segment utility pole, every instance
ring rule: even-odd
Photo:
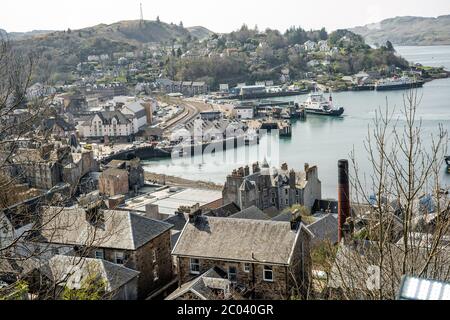
[[[140,21],[143,22],[144,20],[143,11],[143,7],[141,2],[140,5]]]

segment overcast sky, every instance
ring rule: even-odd
[[[144,18],[148,20],[155,20],[159,14],[161,21],[178,23],[183,20],[184,26],[204,26],[216,32],[228,32],[236,29],[245,23],[251,27],[258,25],[260,31],[268,27],[283,31],[293,25],[301,26],[306,29],[325,27],[329,30],[356,26],[379,21],[386,18],[405,15],[424,16],[436,16],[450,14],[450,0],[442,0],[307,0],[196,0],[55,0],[7,0],[1,2],[0,17],[0,28],[4,29],[9,32],[16,31],[77,29],[103,23],[111,23],[123,20],[138,19],[140,15],[139,3],[143,3]]]

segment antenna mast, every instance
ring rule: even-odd
[[[143,7],[141,2],[140,4],[140,19],[142,23],[144,19],[143,12]]]

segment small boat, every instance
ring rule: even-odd
[[[344,107],[338,107],[334,106],[331,94],[328,101],[321,92],[314,92],[309,95],[307,99],[301,106],[305,109],[306,113],[318,115],[331,116],[337,117],[341,116],[344,112]]]

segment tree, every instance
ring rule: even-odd
[[[158,23],[162,22],[160,21],[160,17],[158,16],[157,16],[156,21]]]
[[[62,295],[62,300],[80,300],[84,301],[91,300],[101,300],[105,297],[106,291],[106,281],[102,279],[96,274],[91,274],[86,278],[84,279],[79,289],[70,288],[65,284],[64,289]]]
[[[69,225],[61,220],[62,208],[73,199],[78,187],[78,181],[63,190],[58,187],[43,192],[33,188],[27,189],[25,193],[20,190],[27,181],[27,172],[35,171],[42,163],[42,159],[35,155],[34,151],[44,159],[51,156],[48,151],[49,142],[60,143],[62,148],[57,150],[66,159],[71,153],[71,149],[63,138],[58,141],[51,137],[51,133],[41,128],[43,120],[54,115],[56,111],[52,106],[53,96],[29,95],[29,89],[33,81],[38,56],[32,53],[25,53],[9,42],[0,40],[0,260],[3,265],[11,265],[18,269],[10,286],[0,289],[0,298],[13,298],[22,299],[31,290],[38,295],[40,299],[56,299],[52,292],[39,292],[44,286],[43,282],[30,276],[35,267],[39,268],[56,248],[50,244],[55,234],[73,226]],[[79,257],[87,257],[93,246],[93,241],[99,241],[95,231],[86,236],[86,242],[79,252]],[[53,206],[52,212],[44,216],[42,207]],[[44,230],[48,236],[46,242],[42,242]],[[29,147],[24,150],[22,145],[25,140]]]
[[[430,144],[424,144],[421,123],[417,112],[420,101],[417,91],[411,90],[404,97],[404,104],[398,117],[395,109],[390,109],[387,102],[385,108],[379,108],[365,143],[368,160],[372,169],[368,178],[359,171],[355,151],[351,156],[352,171],[351,180],[352,207],[354,212],[347,223],[350,227],[344,243],[340,245],[333,268],[331,286],[338,289],[338,295],[330,297],[349,299],[395,299],[403,275],[422,277],[445,281],[450,281],[450,254],[444,238],[450,231],[450,205],[447,188],[441,182],[441,170],[447,149],[448,132],[440,125],[437,129],[437,134],[432,136]],[[354,229],[356,222],[365,227]]]
[[[395,50],[391,42],[388,40],[386,43],[386,47],[388,51],[393,52],[395,52]]]

